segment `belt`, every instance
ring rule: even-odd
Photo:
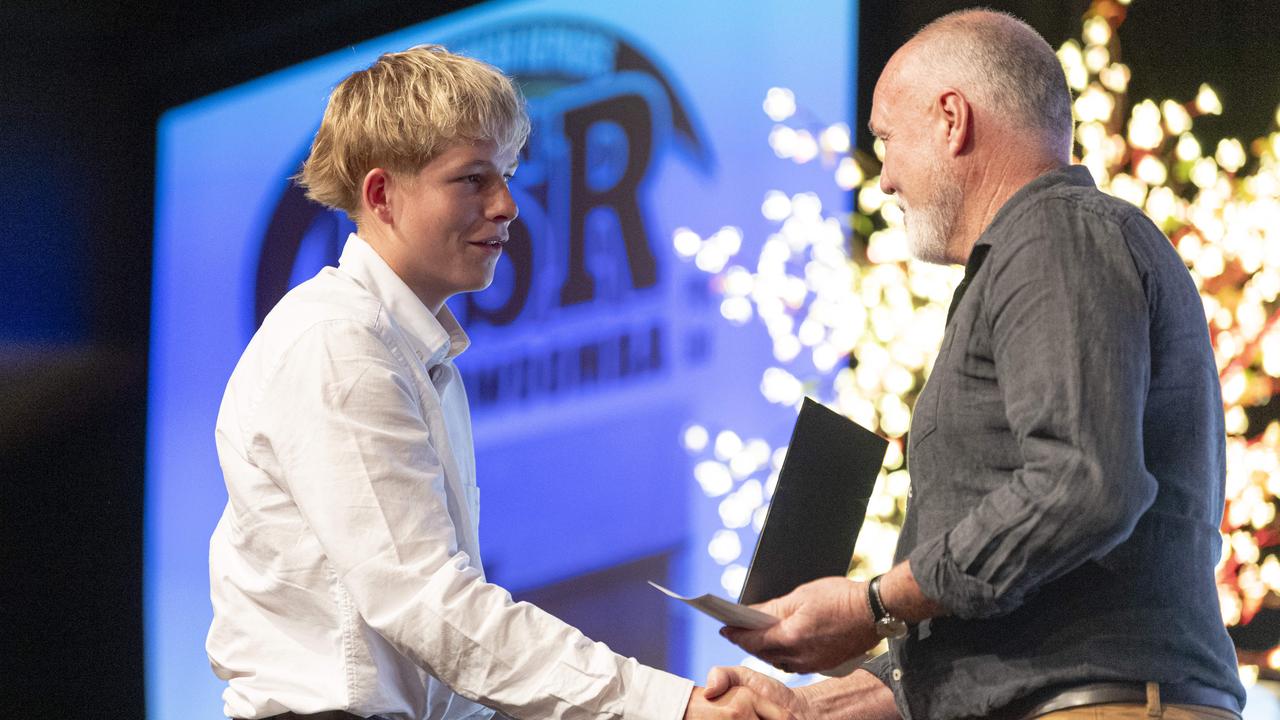
[[[1060,710],[1090,705],[1120,703],[1146,704],[1148,700],[1147,687],[1141,683],[1093,683],[1062,688],[1050,689],[1026,700],[1015,703],[1018,709],[1010,708],[1013,712],[1007,716],[1025,720]],[[1158,701],[1165,705],[1192,705],[1221,709],[1238,717],[1238,701],[1229,693],[1194,682],[1158,683]]]
[[[341,710],[326,710],[323,712],[309,712],[305,716],[299,712],[282,712],[282,714],[265,717],[261,720],[365,720],[365,717],[361,715],[353,715],[348,712]]]

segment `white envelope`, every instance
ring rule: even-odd
[[[650,585],[672,598],[680,601],[720,621],[728,626],[755,630],[769,627],[779,622],[779,618],[708,593],[697,597],[688,597],[682,596],[650,580]]]

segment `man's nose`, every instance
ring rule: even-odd
[[[892,181],[886,167],[882,167],[879,182],[879,187],[882,193],[889,195],[893,195],[896,191],[896,187]]]

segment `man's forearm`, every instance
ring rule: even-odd
[[[886,609],[894,616],[912,625],[927,619],[947,614],[947,609],[936,601],[924,595],[912,572],[909,561],[900,563],[883,576],[880,586],[881,598]]]
[[[901,720],[892,691],[873,674],[864,670],[857,670],[847,676],[828,680],[795,690],[807,701],[813,717],[835,720]]]

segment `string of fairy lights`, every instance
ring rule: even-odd
[[[1116,30],[1126,17],[1127,0],[1095,0],[1084,18],[1081,37],[1066,42],[1057,50],[1075,99],[1077,161],[1088,167],[1101,189],[1142,207],[1173,241],[1202,296],[1222,385],[1227,432],[1227,503],[1222,524],[1223,554],[1218,570],[1220,601],[1227,626],[1246,624],[1264,607],[1280,607],[1280,421],[1251,424],[1248,408],[1266,406],[1280,385],[1280,110],[1269,133],[1250,142],[1226,137],[1210,148],[1196,134],[1196,119],[1225,112],[1218,94],[1205,83],[1190,101],[1145,99],[1127,108],[1131,70],[1119,60]],[[912,407],[942,340],[946,310],[962,269],[925,264],[909,258],[900,208],[879,190],[878,172],[884,149],[877,141],[872,155],[852,149],[849,128],[843,123],[821,126],[797,123],[797,99],[788,88],[770,88],[762,107],[774,124],[767,141],[778,159],[828,168],[840,188],[857,192],[853,216],[823,206],[816,193],[767,192],[760,211],[773,227],[752,266],[737,257],[743,245],[742,231],[730,225],[704,237],[685,227],[674,232],[675,252],[710,275],[725,320],[736,326],[762,325],[772,341],[773,363],[762,374],[759,391],[768,402],[795,408],[807,394],[891,440],[851,566],[850,576],[866,578],[889,569],[910,483],[902,452]],[[693,476],[706,496],[717,502],[722,525],[707,541],[707,552],[722,568],[723,590],[736,597],[745,578],[748,549],[760,527],[786,450],[723,428],[715,432],[697,424],[684,431],[683,446],[697,457]],[[1241,654],[1241,676],[1248,682],[1280,671],[1280,647]]]

